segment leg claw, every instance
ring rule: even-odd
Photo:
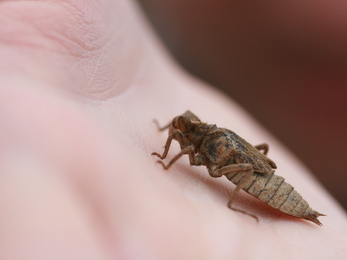
[[[161,164],[166,171],[168,169],[166,165],[161,161],[158,160],[157,163]]]
[[[161,155],[158,153],[154,152],[150,155],[154,155],[160,158],[161,158]]]

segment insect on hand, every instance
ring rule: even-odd
[[[172,140],[176,140],[180,145],[181,151],[166,165],[161,161],[157,161],[162,165],[165,170],[169,169],[181,156],[187,154],[191,165],[199,166],[202,165],[206,166],[211,177],[218,177],[225,176],[236,185],[236,187],[229,198],[228,207],[231,209],[251,216],[258,220],[256,216],[242,210],[231,207],[240,189],[242,189],[248,193],[273,207],[291,216],[308,220],[313,222],[318,225],[322,225],[317,218],[325,215],[313,210],[297,191],[289,184],[285,182],[283,177],[274,174],[274,169],[277,168],[275,163],[270,159],[266,155],[268,151],[268,144],[264,144],[253,146],[232,131],[224,128],[220,128],[214,125],[201,122],[199,118],[190,111],[186,111],[185,113],[174,118],[171,123],[164,127],[160,127],[156,121],[155,122],[161,132],[169,127],[169,135],[165,144],[163,154],[153,152],[152,155],[158,156],[161,160],[165,159],[168,153]]]

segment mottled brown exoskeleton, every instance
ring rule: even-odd
[[[163,154],[151,153],[161,159],[165,159],[168,153],[172,140],[176,140],[180,145],[181,151],[166,165],[161,161],[157,161],[167,170],[183,155],[187,154],[189,156],[190,164],[195,166],[204,165],[206,166],[211,177],[220,177],[224,175],[232,182],[237,185],[230,198],[227,206],[232,209],[249,215],[257,219],[257,217],[249,213],[242,210],[233,208],[232,204],[241,188],[248,193],[275,208],[289,215],[311,221],[318,225],[322,225],[316,217],[325,215],[312,209],[309,205],[293,187],[293,186],[285,182],[283,177],[275,175],[276,164],[270,159],[266,155],[268,151],[268,144],[264,144],[253,146],[232,131],[224,128],[220,128],[214,125],[201,122],[199,118],[190,111],[186,111],[185,113],[174,118],[171,123],[162,128],[157,124],[160,131],[169,128],[169,135],[165,145]]]

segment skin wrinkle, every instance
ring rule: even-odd
[[[132,55],[137,59],[128,59],[128,53],[144,53],[144,48],[139,43],[144,40],[134,41],[130,44],[126,40],[130,34],[140,37],[135,33],[138,29],[137,24],[132,31],[121,29],[126,25],[120,24],[117,35],[112,31],[103,34],[102,24],[98,21],[102,18],[92,10],[88,9],[87,4],[73,5],[77,1],[53,2],[19,2],[9,2],[1,6],[0,13],[4,13],[1,23],[17,24],[21,26],[14,26],[15,30],[11,31],[6,26],[2,26],[7,33],[0,41],[4,42],[11,47],[24,45],[39,52],[54,52],[62,58],[75,59],[77,64],[86,63],[87,65],[77,65],[66,69],[73,78],[82,73],[84,77],[78,86],[67,86],[67,89],[74,92],[87,94],[87,98],[104,101],[118,95],[133,84],[135,79],[141,74],[144,55]],[[110,13],[106,13],[111,23],[121,23],[112,17]],[[20,15],[14,13],[20,6],[22,10]],[[117,52],[110,52],[109,49],[117,49]],[[36,12],[40,15],[33,17]],[[34,6],[36,11],[31,12]],[[121,76],[128,74],[127,78]],[[26,37],[21,37],[24,32]],[[59,20],[66,22],[55,22]]]
[[[64,23],[65,27],[60,23],[52,29],[52,19],[57,20],[69,20],[70,16],[65,13],[69,10],[63,9],[57,10],[57,4],[53,5],[51,3],[43,2],[39,3],[35,2],[29,2],[25,3],[21,2],[8,2],[4,5],[2,5],[0,11],[2,11],[1,17],[3,18],[2,23],[12,24],[12,26],[2,26],[3,30],[9,29],[7,31],[10,35],[0,38],[3,40],[8,41],[8,44],[23,44],[29,47],[37,46],[37,49],[47,48],[52,51],[63,53],[67,52],[72,49],[65,39],[74,40],[65,33],[68,23]],[[42,9],[42,12],[35,12],[36,15],[33,18],[32,6],[35,6],[35,9]],[[42,41],[37,38],[43,38],[49,40],[43,45],[36,45]],[[18,7],[22,9],[20,14],[16,13]],[[60,48],[56,48],[60,46],[64,46],[65,51]],[[22,37],[24,32],[26,37]],[[20,30],[18,30],[18,26],[20,26]],[[46,30],[48,26],[50,30]],[[64,15],[63,19],[60,17]],[[12,30],[14,28],[18,31]],[[10,18],[10,21],[6,20]],[[53,32],[57,32],[54,35]],[[59,45],[55,44],[59,42]]]

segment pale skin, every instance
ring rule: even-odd
[[[56,1],[52,2],[30,1],[5,1],[0,4],[0,87],[0,174],[0,259],[256,259],[343,259],[347,257],[346,244],[347,223],[345,213],[314,179],[301,164],[232,101],[184,72],[174,63],[150,30],[134,3],[123,0],[99,1]],[[230,210],[226,205],[235,186],[223,178],[212,179],[203,167],[192,167],[184,156],[167,171],[157,164],[150,152],[161,150],[168,135],[158,131],[152,119],[156,119],[164,124],[189,108],[203,119],[234,130],[255,144],[265,142],[270,144],[269,156],[276,161],[279,173],[298,189],[314,208],[328,215],[321,218],[322,227],[286,216],[240,192],[234,206],[258,216],[259,222],[246,215]],[[180,149],[172,147],[167,157],[171,159]]]

